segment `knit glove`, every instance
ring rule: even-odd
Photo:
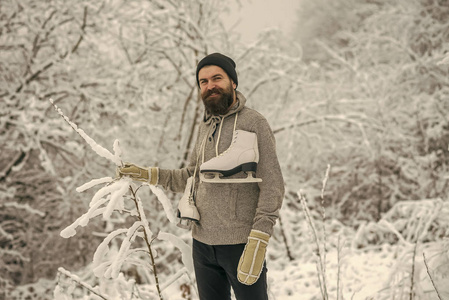
[[[248,237],[248,241],[242,254],[238,265],[237,276],[240,282],[246,285],[252,285],[258,280],[262,270],[265,259],[266,247],[267,247],[270,236],[269,234],[253,229]]]
[[[146,182],[152,185],[158,184],[157,183],[157,168],[147,168],[141,167],[131,163],[126,163],[122,166],[117,168],[117,172],[119,176],[128,176],[134,180],[139,181]]]

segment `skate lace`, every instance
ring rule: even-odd
[[[227,149],[223,152],[218,155],[218,156],[222,156],[230,151],[235,143],[236,143],[238,133],[239,132],[235,130],[233,135],[233,139],[231,143],[231,144],[228,149]]]

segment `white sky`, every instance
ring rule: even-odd
[[[295,23],[300,0],[240,0],[241,6],[233,0],[230,5],[231,9],[231,13],[229,17],[225,17],[223,21],[228,29],[232,27],[236,24],[234,30],[241,34],[243,43],[244,41],[251,42],[257,37],[258,33],[268,28],[274,27],[278,27],[286,34],[290,34],[293,28]]]

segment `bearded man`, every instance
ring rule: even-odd
[[[266,249],[281,208],[284,192],[284,182],[276,153],[275,138],[267,121],[261,114],[246,106],[246,98],[237,90],[238,82],[235,62],[229,57],[219,53],[213,53],[203,58],[197,66],[196,77],[205,109],[204,116],[200,124],[196,144],[190,156],[190,163],[186,168],[172,170],[152,167],[143,168],[130,163],[119,169],[119,174],[154,185],[159,185],[168,190],[190,194],[185,206],[195,212],[187,218],[196,220],[192,227],[192,248],[195,272],[199,295],[201,300],[231,300],[231,286],[237,300],[268,299],[267,284],[267,270],[265,260]],[[208,161],[215,165],[224,161],[232,166],[230,171],[223,172],[226,178],[213,181],[201,180],[200,175],[202,167]],[[257,180],[247,179],[244,171],[254,171]]]

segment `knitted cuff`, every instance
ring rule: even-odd
[[[159,180],[159,168],[155,167],[151,167],[150,169],[149,167],[149,184],[152,185],[157,185]]]

